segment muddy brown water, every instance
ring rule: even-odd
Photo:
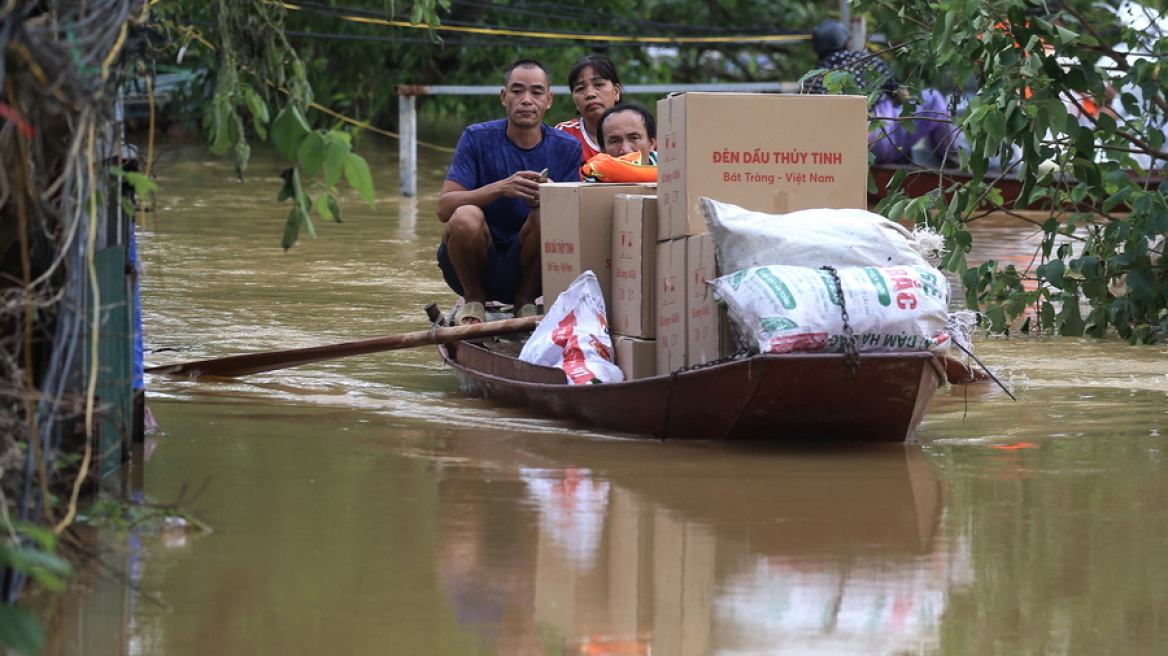
[[[164,431],[146,467],[144,497],[154,504],[178,503],[212,527],[212,533],[146,532],[111,551],[111,561],[140,591],[118,595],[123,607],[88,629],[88,641],[134,655],[445,654],[1156,654],[1168,644],[1168,349],[1093,339],[977,338],[977,353],[1019,400],[990,385],[941,391],[912,445],[791,448],[644,441],[596,433],[462,396],[434,350],[416,349],[355,357],[231,380],[148,379],[148,403]],[[230,160],[211,159],[198,145],[162,144],[155,166],[162,189],[139,231],[148,365],[323,344],[420,329],[428,302],[453,303],[432,258],[439,234],[434,201],[449,155],[422,150],[419,199],[397,198],[396,143],[366,139],[359,147],[371,161],[379,194],[375,211],[345,193],[343,224],[317,223],[318,235],[283,253],[278,243],[288,207],[275,203],[279,165],[261,151],[246,184],[235,181]],[[1025,259],[1034,246],[1033,227],[996,217],[985,222],[978,257]]]

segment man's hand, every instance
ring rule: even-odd
[[[520,171],[497,183],[503,196],[510,198],[521,198],[531,203],[539,204],[539,191],[540,173],[533,171]]]
[[[531,209],[536,209],[540,207],[539,184],[549,181],[547,175],[548,169],[539,172],[529,171],[520,171],[497,183],[504,197],[523,198]]]

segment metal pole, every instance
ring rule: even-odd
[[[850,11],[848,5],[848,0],[839,0],[838,4],[839,6],[840,22],[844,25],[850,27],[851,20],[850,15]],[[852,50],[857,50],[863,44],[857,43],[853,34],[849,39],[847,46],[847,49]]]
[[[853,15],[850,20],[849,31],[851,35],[850,40],[852,49],[857,50],[866,51],[867,47],[866,18],[862,15]]]
[[[415,197],[417,193],[417,129],[416,96],[403,94],[399,98],[399,176],[401,188],[400,195],[404,197]]]

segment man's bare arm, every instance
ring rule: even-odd
[[[532,171],[520,171],[505,179],[494,182],[473,190],[468,190],[461,185],[450,180],[444,181],[437,204],[437,214],[443,223],[447,222],[459,206],[470,205],[483,207],[503,197],[519,198],[538,203],[540,173]]]

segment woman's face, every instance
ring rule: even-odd
[[[620,86],[607,79],[599,77],[591,66],[583,68],[571,90],[576,107],[581,116],[593,124],[608,109],[615,105],[620,99]]]

